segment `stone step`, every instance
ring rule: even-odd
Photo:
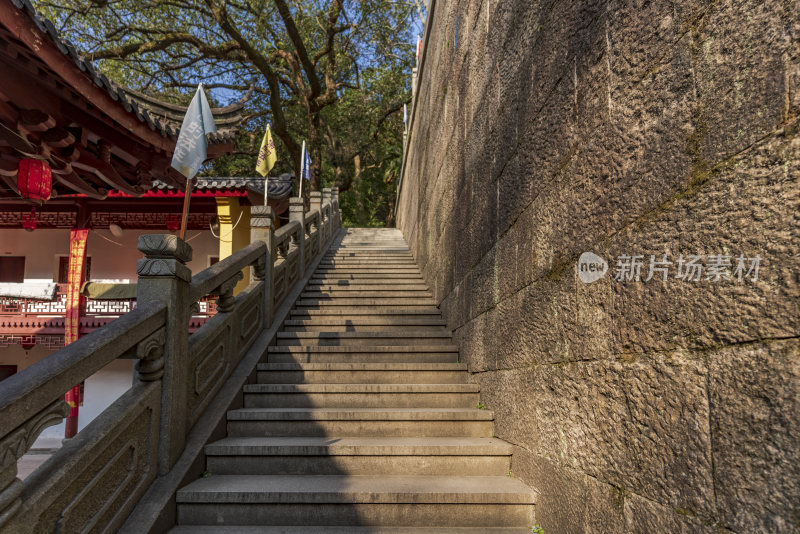
[[[401,289],[418,287],[423,289],[428,290],[429,286],[419,279],[414,278],[406,279],[387,279],[366,278],[362,279],[330,279],[327,281],[324,279],[310,279],[306,289],[311,290],[316,290],[321,287],[332,287],[342,289],[351,287],[362,288],[369,290],[376,288]]]
[[[411,251],[406,247],[398,246],[376,247],[370,247],[357,244],[347,244],[336,249],[336,253],[354,253],[358,254],[371,253],[379,253],[383,254],[390,253],[410,253]]]
[[[371,331],[382,332],[411,330],[417,332],[439,332],[446,328],[445,320],[422,317],[421,318],[413,317],[380,315],[375,317],[369,316],[355,316],[347,318],[321,318],[302,320],[292,319],[284,321],[283,326],[284,331],[317,332],[364,332]]]
[[[361,290],[361,291],[342,289],[337,289],[333,285],[334,289],[316,291],[315,288],[308,288],[300,294],[300,299],[317,299],[328,300],[336,298],[371,298],[369,299],[398,297],[405,298],[420,298],[433,299],[433,294],[426,290],[412,290],[406,289],[384,290],[380,289],[376,290]]]
[[[458,363],[458,346],[443,345],[395,346],[269,346],[266,363],[399,363]]]
[[[351,317],[358,316],[364,316],[397,315],[396,311],[398,308],[403,310],[402,314],[407,314],[412,311],[416,311],[420,312],[424,315],[435,315],[437,318],[441,316],[439,310],[429,305],[415,306],[411,306],[403,304],[393,305],[389,304],[380,306],[354,305],[343,305],[337,306],[325,305],[299,306],[293,310],[292,316],[302,316],[302,314],[321,315],[347,316]]]
[[[410,253],[388,254],[374,254],[345,253],[341,254],[328,254],[321,259],[322,262],[336,262],[340,261],[347,262],[386,261],[395,261],[405,263],[410,262],[414,262],[414,258]]]
[[[326,274],[335,274],[339,273],[344,274],[420,274],[419,268],[415,266],[405,267],[400,267],[367,265],[365,266],[343,266],[331,267],[319,266],[314,273],[315,275]]]
[[[257,382],[262,383],[285,384],[316,383],[333,384],[409,383],[424,384],[451,384],[467,382],[466,366],[463,364],[397,363],[283,363],[262,363],[257,365]]]
[[[321,277],[310,279],[304,290],[317,290],[322,286],[333,286],[338,288],[361,287],[371,290],[374,288],[386,288],[390,290],[394,290],[405,289],[410,287],[423,286],[425,290],[429,290],[423,279],[414,277],[404,278],[334,278]]]
[[[432,298],[408,297],[367,298],[342,297],[334,299],[315,298],[299,299],[296,304],[297,308],[306,307],[347,306],[348,307],[365,306],[369,307],[390,306],[396,306],[420,308],[428,308],[436,306],[435,302]]]
[[[363,280],[381,280],[381,283],[403,283],[397,282],[394,279],[412,281],[408,283],[425,283],[421,274],[397,273],[352,273],[346,274],[342,273],[336,274],[319,274],[315,273],[310,280],[312,283],[316,280],[321,281],[328,281],[332,280],[341,281],[351,281],[355,280],[360,282]]]
[[[414,255],[410,252],[347,252],[340,251],[326,254],[321,258],[325,260],[336,259],[359,259],[380,260],[387,259],[414,260]]]
[[[347,524],[397,526],[525,526],[532,523],[533,492],[517,480],[510,477],[425,476],[339,475],[213,475],[193,482],[178,491],[176,495],[178,524],[305,525]]]
[[[313,408],[243,408],[227,412],[227,429],[229,437],[275,437],[284,436],[307,437],[311,436],[332,437],[493,437],[493,413],[487,410],[451,408],[447,409],[421,408],[392,409],[386,408],[331,408],[327,409]]]
[[[403,263],[410,262],[416,265],[415,260],[411,254],[366,254],[349,253],[324,256],[321,261],[326,262],[372,262],[376,264],[380,264],[386,262],[398,262]]]
[[[277,337],[277,345],[282,346],[304,346],[308,345],[327,346],[350,346],[373,345],[387,346],[398,345],[421,345],[452,344],[452,334],[442,329],[437,332],[429,332],[417,331],[412,328],[408,328],[404,331],[398,332],[278,332]]]
[[[348,257],[346,258],[323,258],[320,262],[320,266],[338,265],[353,266],[359,266],[364,265],[369,266],[394,267],[417,266],[412,258],[366,258]]]
[[[353,292],[405,292],[409,293],[416,292],[429,292],[429,288],[427,285],[418,283],[398,284],[392,283],[350,283],[353,281],[344,281],[342,284],[336,283],[327,284],[319,283],[310,284],[306,286],[305,291],[342,293]]]
[[[530,527],[400,527],[326,526],[229,526],[216,526],[191,525],[189,526],[177,526],[168,531],[169,534],[306,534],[531,534]]]
[[[283,384],[259,384],[244,385],[244,408],[473,408],[479,403],[479,387],[475,384]]]
[[[412,317],[430,319],[441,319],[441,313],[439,309],[434,307],[414,308],[394,306],[392,307],[384,307],[371,309],[367,307],[333,307],[293,309],[290,313],[291,317],[297,319],[308,319],[313,320],[317,317],[336,318],[346,317],[349,318],[372,317]]]
[[[314,273],[325,271],[360,272],[364,271],[391,272],[410,272],[415,274],[420,272],[419,268],[412,262],[402,264],[394,263],[369,261],[361,263],[349,262],[338,262],[331,264],[320,263]]]
[[[206,446],[207,471],[214,475],[250,474],[295,475],[406,475],[423,476],[427,475],[500,476],[508,473],[512,448],[508,443],[492,438],[360,438],[284,437],[280,438],[250,437],[222,439]]]

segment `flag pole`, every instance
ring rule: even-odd
[[[186,231],[188,223],[188,215],[190,207],[190,202],[192,187],[192,178],[187,178],[186,182],[186,186],[184,199],[181,220],[181,224],[179,236],[181,240],[185,240]]]
[[[301,154],[301,170],[298,182],[299,182],[299,191],[298,196],[302,198],[302,188],[303,176],[305,168],[305,149],[306,151],[305,141],[303,141],[302,149]]]

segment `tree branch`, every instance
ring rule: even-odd
[[[287,30],[287,32],[294,46],[300,62],[308,78],[311,89],[309,100],[314,100],[321,92],[321,88],[314,64],[309,59],[307,51],[287,4],[284,0],[274,0],[275,4]]]

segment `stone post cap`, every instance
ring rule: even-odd
[[[192,249],[190,245],[173,234],[145,234],[138,237],[137,247],[147,258],[154,259],[175,259],[183,263],[191,261],[192,257]]]
[[[310,193],[310,198],[314,199],[315,198],[321,198],[322,194],[320,191],[314,191]]]
[[[274,214],[273,210],[271,206],[253,205],[250,211],[251,218],[267,218],[274,219]]]
[[[299,219],[302,223],[302,218],[304,215],[304,203],[302,197],[291,197],[290,200],[289,215],[291,220]]]
[[[330,199],[331,197],[331,187],[327,187],[322,189],[323,199]]]
[[[272,226],[274,219],[274,213],[272,207],[260,205],[261,206],[251,206],[250,228],[268,228]]]

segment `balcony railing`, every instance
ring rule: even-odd
[[[45,318],[64,317],[66,310],[66,300],[67,284],[57,284],[55,296],[52,300],[45,300],[28,298],[6,297],[0,296],[0,317],[32,317]],[[81,316],[94,318],[107,317],[118,317],[133,310],[136,306],[136,299],[92,299],[86,298],[84,310]],[[216,312],[216,296],[207,296],[200,300],[197,307],[192,313],[192,317],[212,317]]]

